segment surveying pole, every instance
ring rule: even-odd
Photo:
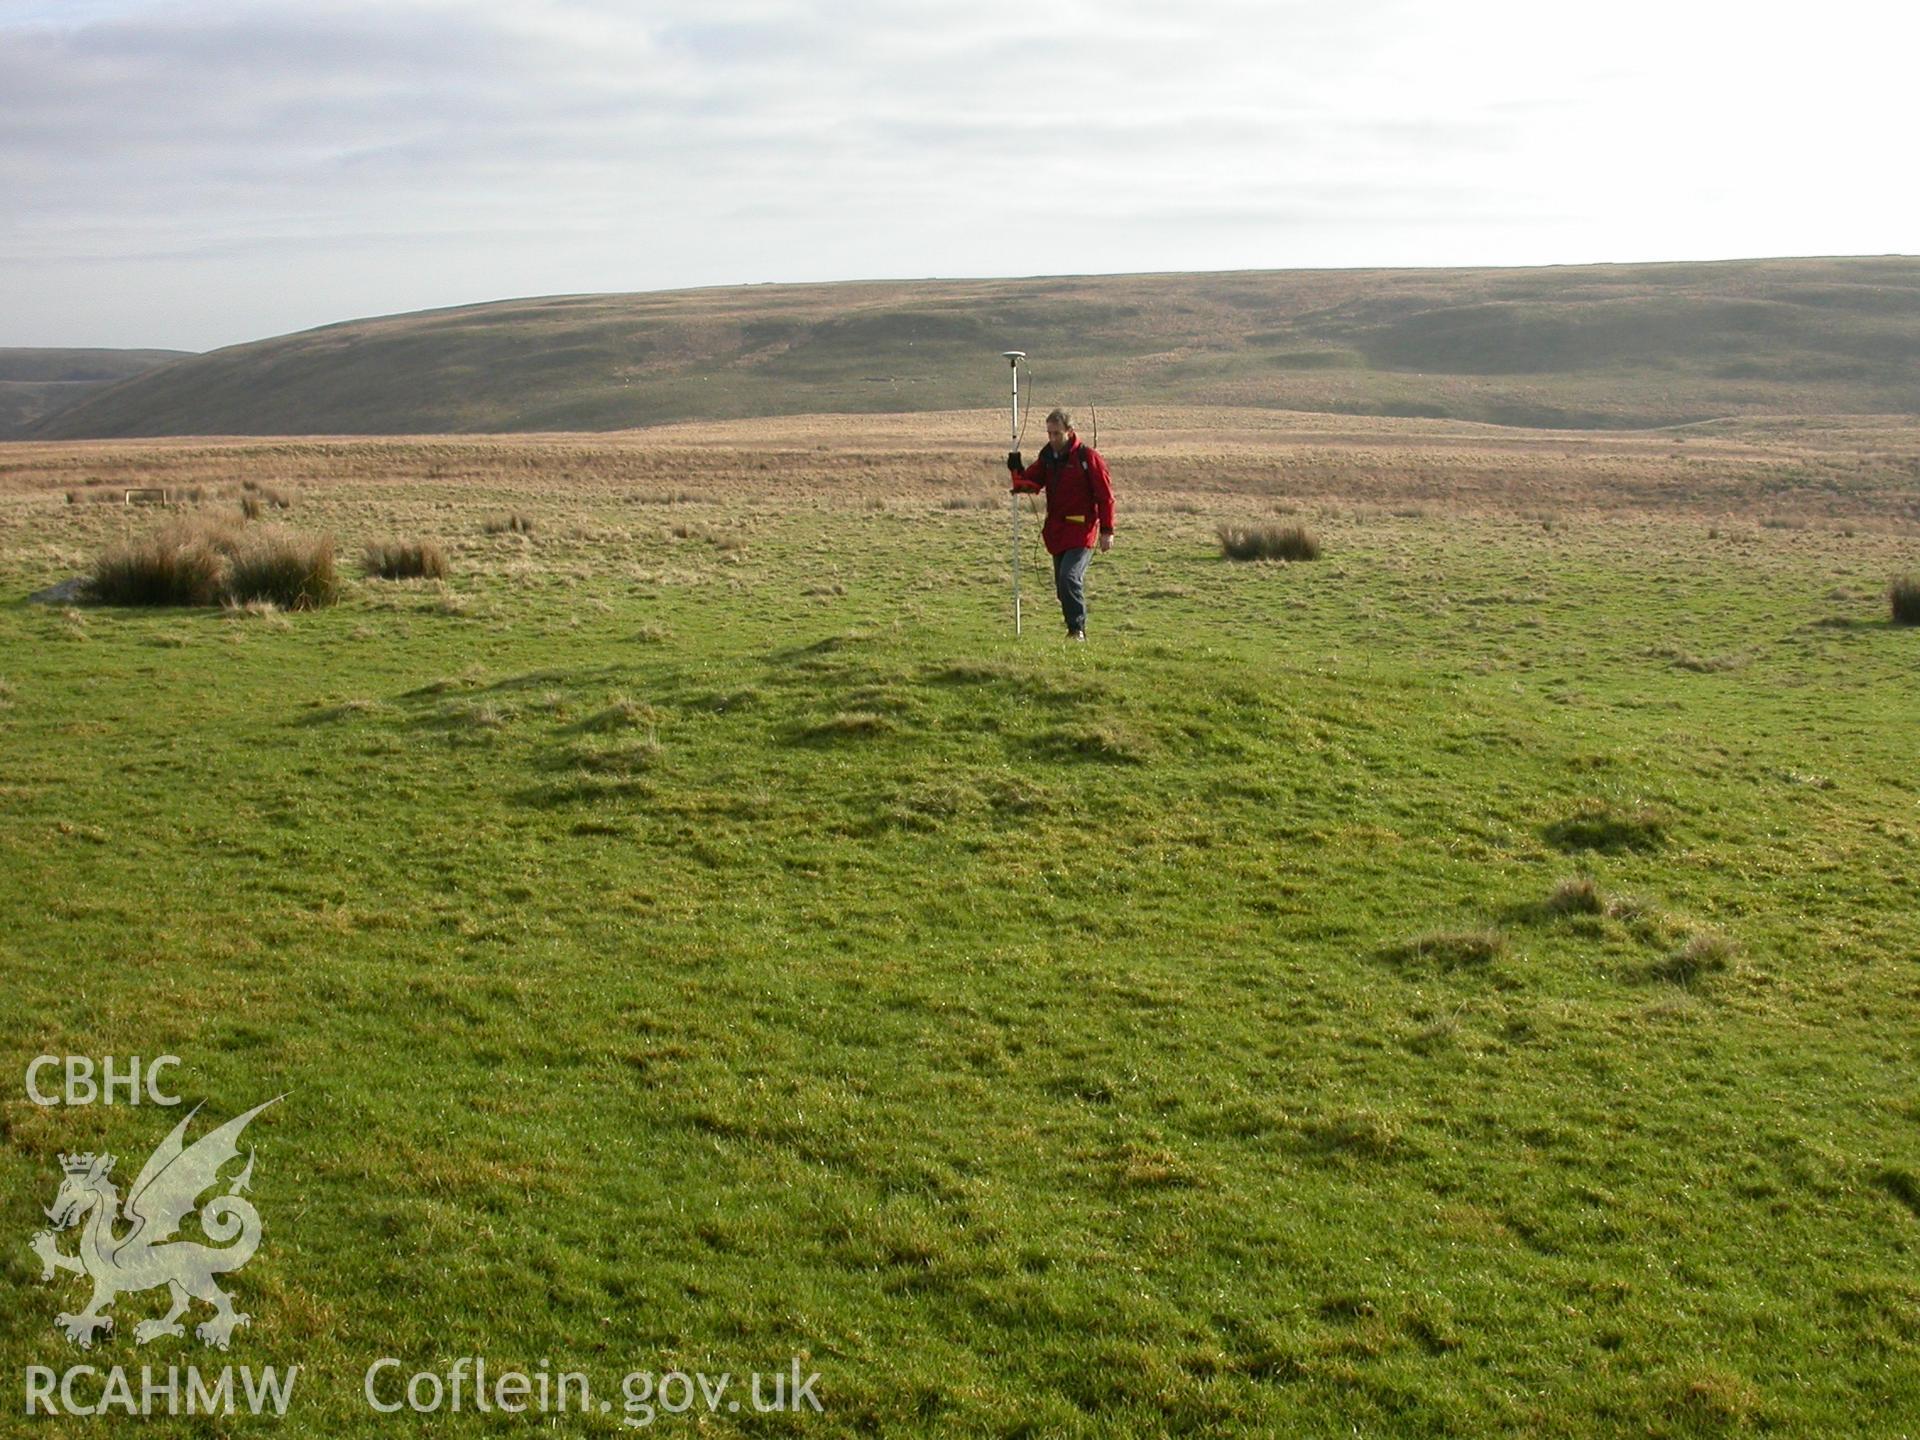
[[[1010,488],[1011,544],[1013,602],[1016,637],[1022,633],[1019,581],[1019,494]],[[1003,352],[1003,357],[1009,359],[1011,376],[1011,408],[1010,451],[1018,449],[1020,437],[1019,394],[1019,366],[1026,353],[1014,350]]]

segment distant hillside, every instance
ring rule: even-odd
[[[192,352],[155,350],[0,348],[0,440],[19,435],[35,422],[81,400],[101,387],[184,357]]]
[[[817,412],[899,412],[980,406],[1004,392],[1003,348],[1032,352],[1037,401],[1107,404],[1204,403],[1363,414],[1450,417],[1524,426],[1637,427],[1761,413],[1920,413],[1920,258],[1884,257],[1486,270],[1290,271],[779,286],[531,299],[358,321],[213,352],[126,380],[46,418],[33,432],[46,438],[208,434],[349,434],[614,429],[683,420]]]

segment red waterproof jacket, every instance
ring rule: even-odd
[[[1047,513],[1042,540],[1050,555],[1058,555],[1068,550],[1094,547],[1097,532],[1111,533],[1114,529],[1114,504],[1109,472],[1099,453],[1083,445],[1073,431],[1068,432],[1065,456],[1055,457],[1051,445],[1043,449],[1039,458],[1022,472],[1012,474],[1011,485],[1015,491],[1047,493]]]

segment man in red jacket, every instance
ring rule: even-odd
[[[1042,539],[1053,560],[1056,588],[1070,639],[1084,642],[1087,613],[1083,583],[1095,540],[1103,553],[1111,549],[1114,530],[1114,502],[1108,469],[1099,454],[1079,441],[1067,410],[1056,408],[1046,418],[1049,445],[1032,465],[1023,467],[1018,450],[1008,454],[1012,490],[1047,493],[1047,515]]]

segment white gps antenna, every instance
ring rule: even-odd
[[[1022,632],[1019,581],[1019,512],[1018,493],[1010,491],[1012,582],[1016,637]],[[1011,409],[1010,452],[1018,449],[1020,433],[1019,367],[1027,352],[1010,350],[1002,353],[1009,360],[1011,376]]]

